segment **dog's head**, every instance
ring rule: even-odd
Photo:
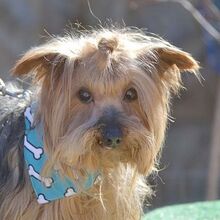
[[[164,137],[169,109],[169,100],[171,91],[177,92],[181,85],[181,72],[188,71],[195,73],[198,68],[198,64],[189,54],[182,51],[161,39],[146,36],[142,33],[128,30],[102,30],[84,34],[78,37],[68,36],[53,39],[44,45],[31,49],[18,61],[13,70],[16,75],[22,75],[31,72],[35,72],[35,78],[41,86],[39,104],[39,115],[44,124],[44,139],[45,147],[50,159],[50,167],[57,165],[65,171],[69,168],[92,170],[106,170],[114,168],[121,163],[127,163],[136,168],[139,173],[146,175],[154,169]]]

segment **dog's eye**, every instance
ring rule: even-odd
[[[84,89],[80,89],[78,93],[79,100],[84,103],[89,103],[93,101],[93,100],[92,96],[90,92]]]
[[[133,88],[131,88],[127,90],[124,97],[124,100],[128,102],[131,102],[137,99],[137,91]]]

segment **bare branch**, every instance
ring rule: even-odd
[[[192,3],[187,0],[155,0],[155,2],[173,2],[181,4],[185,9],[189,11],[201,26],[214,38],[220,43],[220,32],[218,32],[214,26],[209,23],[205,17],[194,7]]]

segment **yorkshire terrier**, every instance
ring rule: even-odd
[[[21,76],[32,73],[38,89],[33,95],[33,100],[23,110],[20,116],[21,124],[16,131],[19,138],[9,146],[0,146],[1,150],[5,154],[0,154],[0,220],[68,220],[72,219],[89,220],[119,220],[140,219],[143,213],[142,209],[145,198],[150,196],[151,191],[145,177],[157,170],[161,147],[163,145],[169,110],[170,97],[172,93],[177,93],[181,87],[181,72],[189,71],[196,74],[199,67],[197,62],[187,53],[175,47],[159,37],[151,36],[146,36],[143,32],[127,28],[118,29],[114,28],[102,29],[81,33],[77,35],[69,34],[63,37],[55,37],[43,45],[30,49],[16,64],[13,70],[14,76]]]

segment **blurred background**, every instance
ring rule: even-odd
[[[193,1],[157,0],[89,0],[90,5],[86,0],[15,0],[0,0],[0,78],[7,81],[12,79],[9,73],[13,65],[20,55],[30,48],[43,42],[48,34],[62,34],[65,28],[77,22],[85,26],[98,24],[97,16],[103,22],[109,19],[113,22],[146,29],[161,36],[173,44],[192,54],[201,64],[201,73],[204,79],[201,84],[195,77],[188,74],[183,74],[184,85],[188,89],[182,91],[179,98],[173,98],[172,117],[173,115],[175,123],[169,122],[167,137],[162,156],[161,165],[161,170],[158,177],[152,178],[152,183],[156,191],[156,195],[151,201],[150,209],[171,204],[218,199],[219,195],[220,153],[220,98],[220,65],[218,61],[220,57],[219,45],[220,41],[220,15],[219,11],[220,1],[202,0]]]

